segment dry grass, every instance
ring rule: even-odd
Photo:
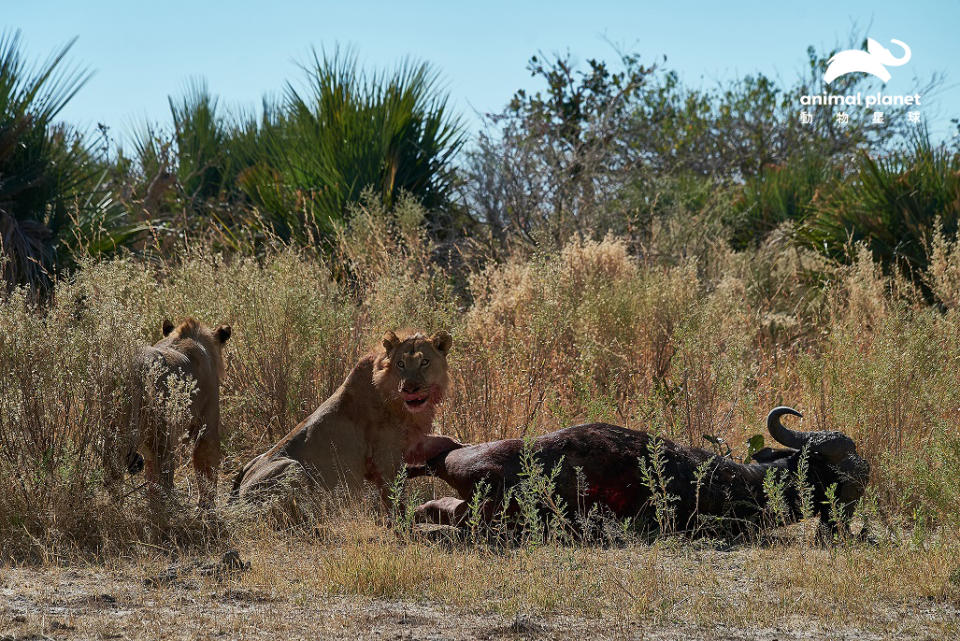
[[[288,248],[254,259],[211,255],[196,247],[174,261],[118,260],[84,265],[41,310],[15,292],[0,301],[0,564],[40,564],[34,569],[2,569],[8,601],[0,615],[0,635],[52,634],[51,621],[65,622],[64,636],[206,636],[207,625],[230,635],[303,634],[304,616],[322,616],[327,631],[359,636],[367,629],[406,630],[396,608],[444,630],[452,611],[468,623],[448,630],[453,637],[513,634],[562,638],[567,629],[619,639],[642,623],[664,638],[707,636],[710,630],[794,630],[798,638],[834,634],[944,638],[957,634],[960,503],[960,329],[954,301],[960,253],[951,243],[938,243],[928,278],[944,305],[931,309],[910,284],[886,278],[865,253],[851,267],[831,267],[810,256],[777,246],[737,255],[707,241],[683,258],[638,259],[617,239],[571,242],[561,252],[518,256],[463,272],[445,270],[430,258],[437,252],[416,229],[423,213],[408,203],[393,215],[366,209],[339,234],[334,264]],[[728,550],[690,541],[631,542],[619,549],[574,544],[494,547],[472,543],[438,544],[396,537],[370,506],[313,520],[293,531],[261,527],[258,520],[223,511],[218,522],[197,518],[187,460],[177,476],[180,494],[162,521],[147,511],[136,481],[125,481],[119,500],[107,490],[129,410],[130,355],[137,344],[157,341],[162,318],[188,316],[233,326],[222,398],[226,474],[294,426],[336,388],[355,360],[388,327],[448,328],[456,336],[450,362],[454,388],[438,419],[438,430],[469,442],[540,433],[585,420],[604,420],[669,435],[687,444],[704,445],[703,434],[720,435],[740,457],[769,407],[786,402],[806,412],[805,429],[839,429],[852,436],[875,470],[864,510],[881,544],[823,549],[809,544],[809,536]],[[231,545],[254,564],[251,571],[221,584],[196,575],[185,583],[144,591],[141,578],[177,556],[217,555]],[[100,585],[113,586],[118,605],[94,604]],[[518,613],[538,617],[527,632]],[[168,623],[192,621],[173,635]]]
[[[728,549],[707,544],[667,540],[612,549],[575,546],[498,550],[479,545],[398,538],[361,511],[327,519],[318,533],[253,528],[234,534],[242,557],[252,562],[249,571],[219,578],[188,571],[161,585],[144,587],[143,580],[164,570],[171,561],[166,553],[143,551],[133,559],[119,558],[84,566],[7,569],[0,576],[0,593],[7,597],[0,609],[0,635],[53,634],[59,638],[123,637],[206,638],[213,636],[264,638],[313,636],[323,638],[439,635],[445,638],[496,638],[514,629],[523,638],[568,638],[571,633],[595,638],[634,638],[642,631],[650,638],[758,638],[809,639],[832,638],[954,638],[960,631],[960,587],[947,569],[960,563],[960,545],[935,539],[920,547],[908,542],[887,542],[878,546],[819,548],[798,543],[787,533],[785,543]]]

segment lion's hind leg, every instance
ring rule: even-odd
[[[302,465],[294,459],[285,457],[276,457],[266,458],[258,457],[247,466],[235,482],[230,498],[252,501],[257,501],[277,491],[284,486],[297,489],[308,476]]]
[[[198,489],[199,497],[198,504],[201,510],[207,510],[215,508],[215,502],[218,474],[221,457],[219,435],[202,433],[194,444],[192,458]]]
[[[316,478],[299,462],[290,458],[279,457],[267,459],[257,459],[247,466],[235,483],[230,502],[244,510],[253,508],[255,512],[271,515],[273,520],[284,527],[291,524],[309,521],[311,514],[315,515],[325,493],[321,492]]]

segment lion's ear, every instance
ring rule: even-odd
[[[452,336],[447,332],[442,330],[435,333],[430,339],[431,342],[434,346],[442,355],[446,356],[449,351],[452,344]]]
[[[216,331],[216,335],[221,344],[225,343],[232,335],[232,328],[228,325],[220,325]]]
[[[168,336],[174,329],[174,325],[170,319],[164,319],[162,323],[162,332],[164,337]]]
[[[396,334],[392,331],[387,331],[384,335],[382,340],[382,344],[386,353],[389,355],[400,343],[400,341]]]

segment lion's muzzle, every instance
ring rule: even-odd
[[[431,392],[430,389],[422,389],[415,392],[402,392],[402,396],[406,409],[411,412],[418,412],[427,407],[430,403]]]

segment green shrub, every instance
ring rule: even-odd
[[[349,205],[359,201],[361,192],[370,187],[382,203],[391,208],[406,192],[432,212],[451,204],[454,177],[452,161],[463,142],[460,120],[451,114],[437,84],[437,76],[428,65],[405,61],[391,74],[363,74],[352,54],[338,52],[331,56],[315,54],[311,66],[304,67],[307,84],[305,92],[288,83],[282,106],[275,110],[260,132],[257,159],[240,177],[240,186],[253,203],[275,220],[280,237],[300,237],[302,231],[292,215],[299,213],[322,233],[331,233],[334,224],[344,219]]]
[[[855,173],[817,204],[815,212],[801,229],[800,239],[812,248],[842,262],[849,262],[855,258],[849,248],[862,241],[885,269],[899,271],[923,287],[927,287],[922,277],[929,263],[930,250],[937,224],[948,239],[955,236],[960,215],[960,154],[941,145],[932,144],[926,132],[919,132],[905,151],[876,157],[861,153]]]
[[[56,117],[91,76],[84,69],[66,66],[66,57],[74,41],[56,51],[44,64],[31,68],[21,52],[20,32],[0,35],[0,271],[5,289],[17,284],[28,284],[35,290],[48,288],[57,269],[71,265],[76,257],[85,254],[100,255],[111,251],[135,238],[143,228],[129,223],[104,184],[105,170],[94,146],[72,127],[54,122]]]
[[[812,154],[806,154],[779,165],[767,165],[756,175],[748,178],[729,212],[725,216],[725,222],[731,231],[731,243],[737,250],[759,243],[772,231],[786,222],[802,223],[818,201],[822,200],[842,174],[841,168],[829,159]]]

